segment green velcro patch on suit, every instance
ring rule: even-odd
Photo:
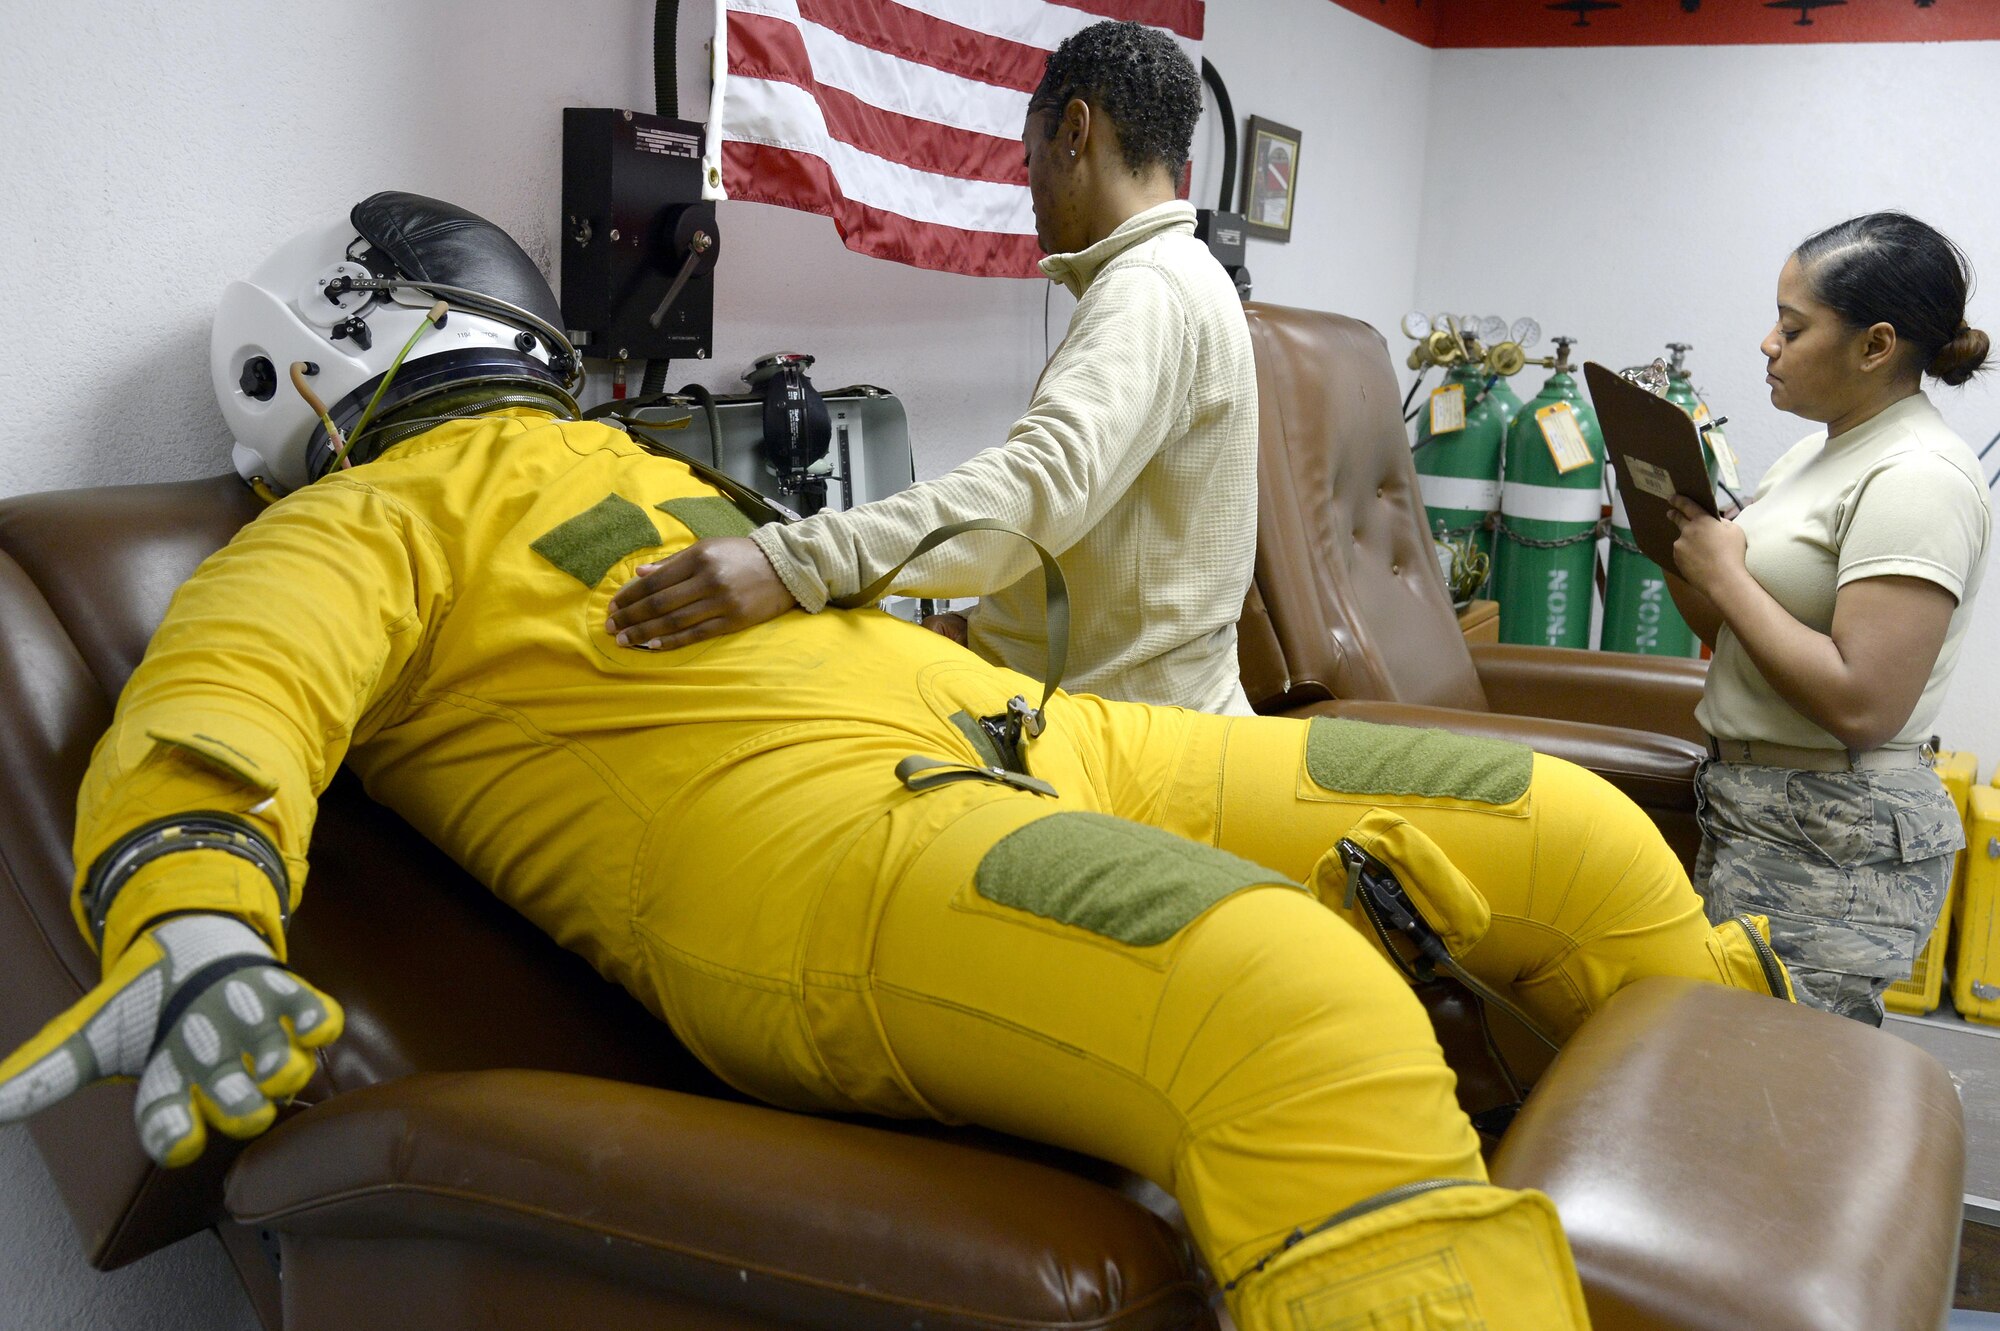
[[[967,739],[978,756],[981,763],[989,767],[1004,767],[1001,756],[992,738],[967,711],[962,710],[950,716],[950,721]]]
[[[531,548],[563,572],[570,574],[588,587],[595,587],[613,565],[630,553],[662,544],[654,523],[638,505],[614,493],[586,511],[562,523],[531,543]]]
[[[656,508],[667,513],[687,528],[697,539],[748,535],[756,526],[730,500],[717,496],[674,498],[657,504]]]
[[[1249,886],[1286,883],[1284,876],[1229,854],[1147,826],[1092,812],[1057,813],[1021,827],[998,842],[979,864],[974,887],[987,900],[1141,948],[1163,943],[1221,899]]]
[[[1383,725],[1316,716],[1309,723],[1306,757],[1307,776],[1320,788],[1337,793],[1451,798],[1491,804],[1509,804],[1526,793],[1533,777],[1533,751],[1511,742],[1456,735],[1444,731]]]

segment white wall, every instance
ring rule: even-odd
[[[561,106],[652,107],[651,4],[644,0],[487,0],[476,6],[345,0],[330,4],[185,2],[0,8],[0,302],[7,338],[0,375],[0,493],[203,476],[228,468],[227,439],[207,381],[208,322],[217,295],[284,238],[385,187],[434,194],[491,217],[551,271],[559,207]],[[821,386],[873,381],[899,393],[910,415],[919,475],[934,475],[1005,434],[1073,304],[1043,280],[981,280],[915,270],[846,252],[827,219],[754,205],[724,204],[715,361],[676,364],[670,379],[728,390],[755,356],[778,348],[814,352]],[[1237,109],[1291,124],[1304,132],[1295,238],[1288,246],[1253,241],[1249,261],[1262,299],[1340,309],[1391,327],[1412,293],[1424,133],[1422,114],[1374,118],[1377,101],[1423,84],[1431,53],[1321,0],[1221,0],[1209,8],[1207,50],[1231,85]],[[203,1238],[109,1278],[82,1269],[68,1224],[22,1132],[0,1134],[0,1314],[5,1325],[177,1329],[248,1325],[249,1314],[214,1240]],[[682,5],[681,109],[705,108],[709,4]],[[1212,202],[1220,136],[1209,124],[1197,144],[1196,200]]]
[[[1537,316],[1546,332],[1578,335],[1581,355],[1620,366],[1652,358],[1669,340],[1692,343],[1689,366],[1753,479],[1813,425],[1770,407],[1758,344],[1774,319],[1776,274],[1793,245],[1823,226],[1861,212],[1900,207],[1952,235],[1985,278],[1969,317],[2000,341],[2000,188],[1992,167],[1991,109],[2000,98],[2000,43],[1443,51],[1437,53],[1416,292],[1421,309]],[[1947,744],[1979,752],[1985,773],[2000,756],[2000,712],[1990,694],[2000,653],[2000,588],[1990,584],[1979,602],[1940,725]],[[1933,387],[1933,401],[1976,450],[2000,429],[2000,372],[1962,390]],[[1517,382],[1529,397],[1543,374],[1530,369]]]
[[[481,6],[476,24],[460,6],[376,3],[248,5],[201,0],[187,4],[7,6],[0,49],[0,233],[9,261],[0,267],[0,304],[17,330],[12,354],[0,359],[0,392],[12,406],[0,428],[0,492],[217,473],[227,466],[227,448],[206,375],[209,315],[222,288],[290,234],[382,188],[409,188],[460,201],[499,220],[540,260],[549,258],[559,184],[559,106],[627,95],[648,79],[633,3],[604,0],[553,7],[518,0]]]
[[[508,229],[552,276],[560,183],[560,108],[566,105],[652,106],[651,8],[644,0],[580,0],[558,7],[527,0],[492,0],[476,8],[366,1],[258,6],[202,0],[175,6],[7,8],[0,43],[0,238],[0,301],[17,333],[0,365],[0,393],[13,407],[0,424],[0,492],[212,474],[227,467],[227,444],[205,371],[209,316],[219,291],[287,236],[384,187],[434,194],[476,210]],[[902,392],[943,467],[1003,434],[1041,365],[1044,281],[983,281],[911,270],[844,251],[826,219],[749,205],[726,205],[716,361],[675,366],[674,384],[695,378],[727,390],[755,356],[780,347],[817,352],[821,385],[870,380]],[[713,22],[707,5],[684,5],[683,111],[707,105],[702,38]]]
[[[112,1273],[95,1272],[86,1265],[68,1217],[24,1126],[0,1127],[0,1326],[10,1331],[240,1331],[258,1331],[258,1322],[219,1240],[206,1231]]]
[[[205,372],[209,315],[218,292],[287,236],[382,188],[414,189],[465,205],[506,227],[553,276],[562,105],[652,106],[651,5],[644,0],[580,0],[557,8],[527,0],[489,0],[476,10],[373,0],[258,6],[199,0],[180,5],[7,7],[0,25],[0,229],[0,302],[16,334],[0,364],[0,493],[212,474],[227,467],[227,445]],[[868,259],[844,250],[827,219],[755,205],[724,204],[715,362],[674,366],[673,384],[696,378],[726,391],[755,356],[778,348],[814,352],[821,386],[873,381],[897,391],[911,414],[920,474],[935,474],[1004,435],[1043,363],[1045,281],[970,279]],[[1395,117],[1382,132],[1359,133],[1378,94],[1424,76],[1431,54],[1321,0],[1237,0],[1211,7],[1208,45],[1239,106],[1305,132],[1297,229],[1289,246],[1254,242],[1250,261],[1260,297],[1392,319],[1408,301],[1421,185],[1422,118]],[[709,6],[682,8],[682,112],[705,107]],[[1047,336],[1058,339],[1072,302],[1054,290]],[[1213,198],[1213,165],[1197,179],[1199,201]]]
[[[1397,323],[1412,301],[1418,258],[1433,52],[1324,0],[1222,0],[1211,4],[1203,54],[1215,66],[1229,90],[1240,123],[1255,114],[1301,132],[1292,239],[1285,243],[1251,239],[1246,256],[1257,300],[1339,312],[1368,321],[1398,344]],[[1191,198],[1200,207],[1215,206],[1223,141],[1212,108],[1197,133]],[[1240,141],[1236,205],[1242,211],[1240,156],[1249,146]]]

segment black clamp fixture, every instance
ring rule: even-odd
[[[1231,278],[1242,301],[1251,298],[1251,277],[1245,265],[1245,239],[1247,233],[1244,216],[1233,209],[1233,190],[1237,161],[1237,134],[1233,105],[1219,74],[1207,59],[1203,58],[1201,65],[1202,80],[1214,94],[1224,140],[1220,190],[1216,209],[1197,209],[1196,237],[1203,241]]]
[[[751,389],[762,396],[762,440],[765,463],[791,504],[803,516],[810,516],[825,507],[827,492],[827,470],[824,464],[832,438],[832,422],[827,407],[806,373],[816,359],[809,354],[781,352],[760,357],[744,377]]]

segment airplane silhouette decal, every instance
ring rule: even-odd
[[[1846,5],[1847,0],[1770,0],[1765,7],[1775,9],[1793,9],[1800,13],[1795,26],[1811,26],[1814,22],[1811,16],[1812,11],[1823,8]],[[1919,7],[1925,7],[1920,0]]]
[[[1589,27],[1588,15],[1597,11],[1621,8],[1622,6],[1614,0],[1561,0],[1561,2],[1547,5],[1548,10],[1572,13],[1576,15],[1575,27]]]

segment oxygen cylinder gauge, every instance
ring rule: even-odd
[[[1452,315],[1440,315],[1434,320],[1420,311],[1412,311],[1404,315],[1400,323],[1401,330],[1416,343],[1405,360],[1411,370],[1420,370],[1433,365],[1448,367],[1474,358]]]
[[[1516,319],[1511,326],[1499,316],[1441,314],[1434,317],[1412,310],[1400,322],[1401,331],[1416,344],[1405,359],[1409,368],[1418,371],[1434,365],[1448,369],[1460,365],[1477,365],[1492,379],[1505,379],[1519,372],[1529,362],[1523,350],[1540,339],[1540,325],[1531,318]]]
[[[1526,360],[1519,339],[1510,335],[1515,329],[1540,334],[1531,319],[1511,326],[1499,316],[1410,311],[1400,322],[1401,331],[1415,343],[1407,355],[1408,368],[1420,372],[1404,403],[1405,419],[1416,421],[1415,462],[1429,523],[1435,535],[1458,552],[1466,577],[1454,594],[1474,595],[1490,563],[1502,489],[1500,472],[1504,437],[1521,404],[1507,382]],[[1411,409],[1432,366],[1444,369],[1444,382]]]
[[[1489,347],[1483,361],[1489,373],[1500,376],[1511,376],[1519,372],[1527,361],[1519,344],[1508,341],[1501,341]]]
[[[1486,346],[1484,363],[1489,374],[1511,378],[1529,363],[1524,348],[1540,338],[1540,329],[1536,321],[1528,318],[1517,319],[1511,327],[1501,318],[1494,316],[1481,320],[1480,339]]]

